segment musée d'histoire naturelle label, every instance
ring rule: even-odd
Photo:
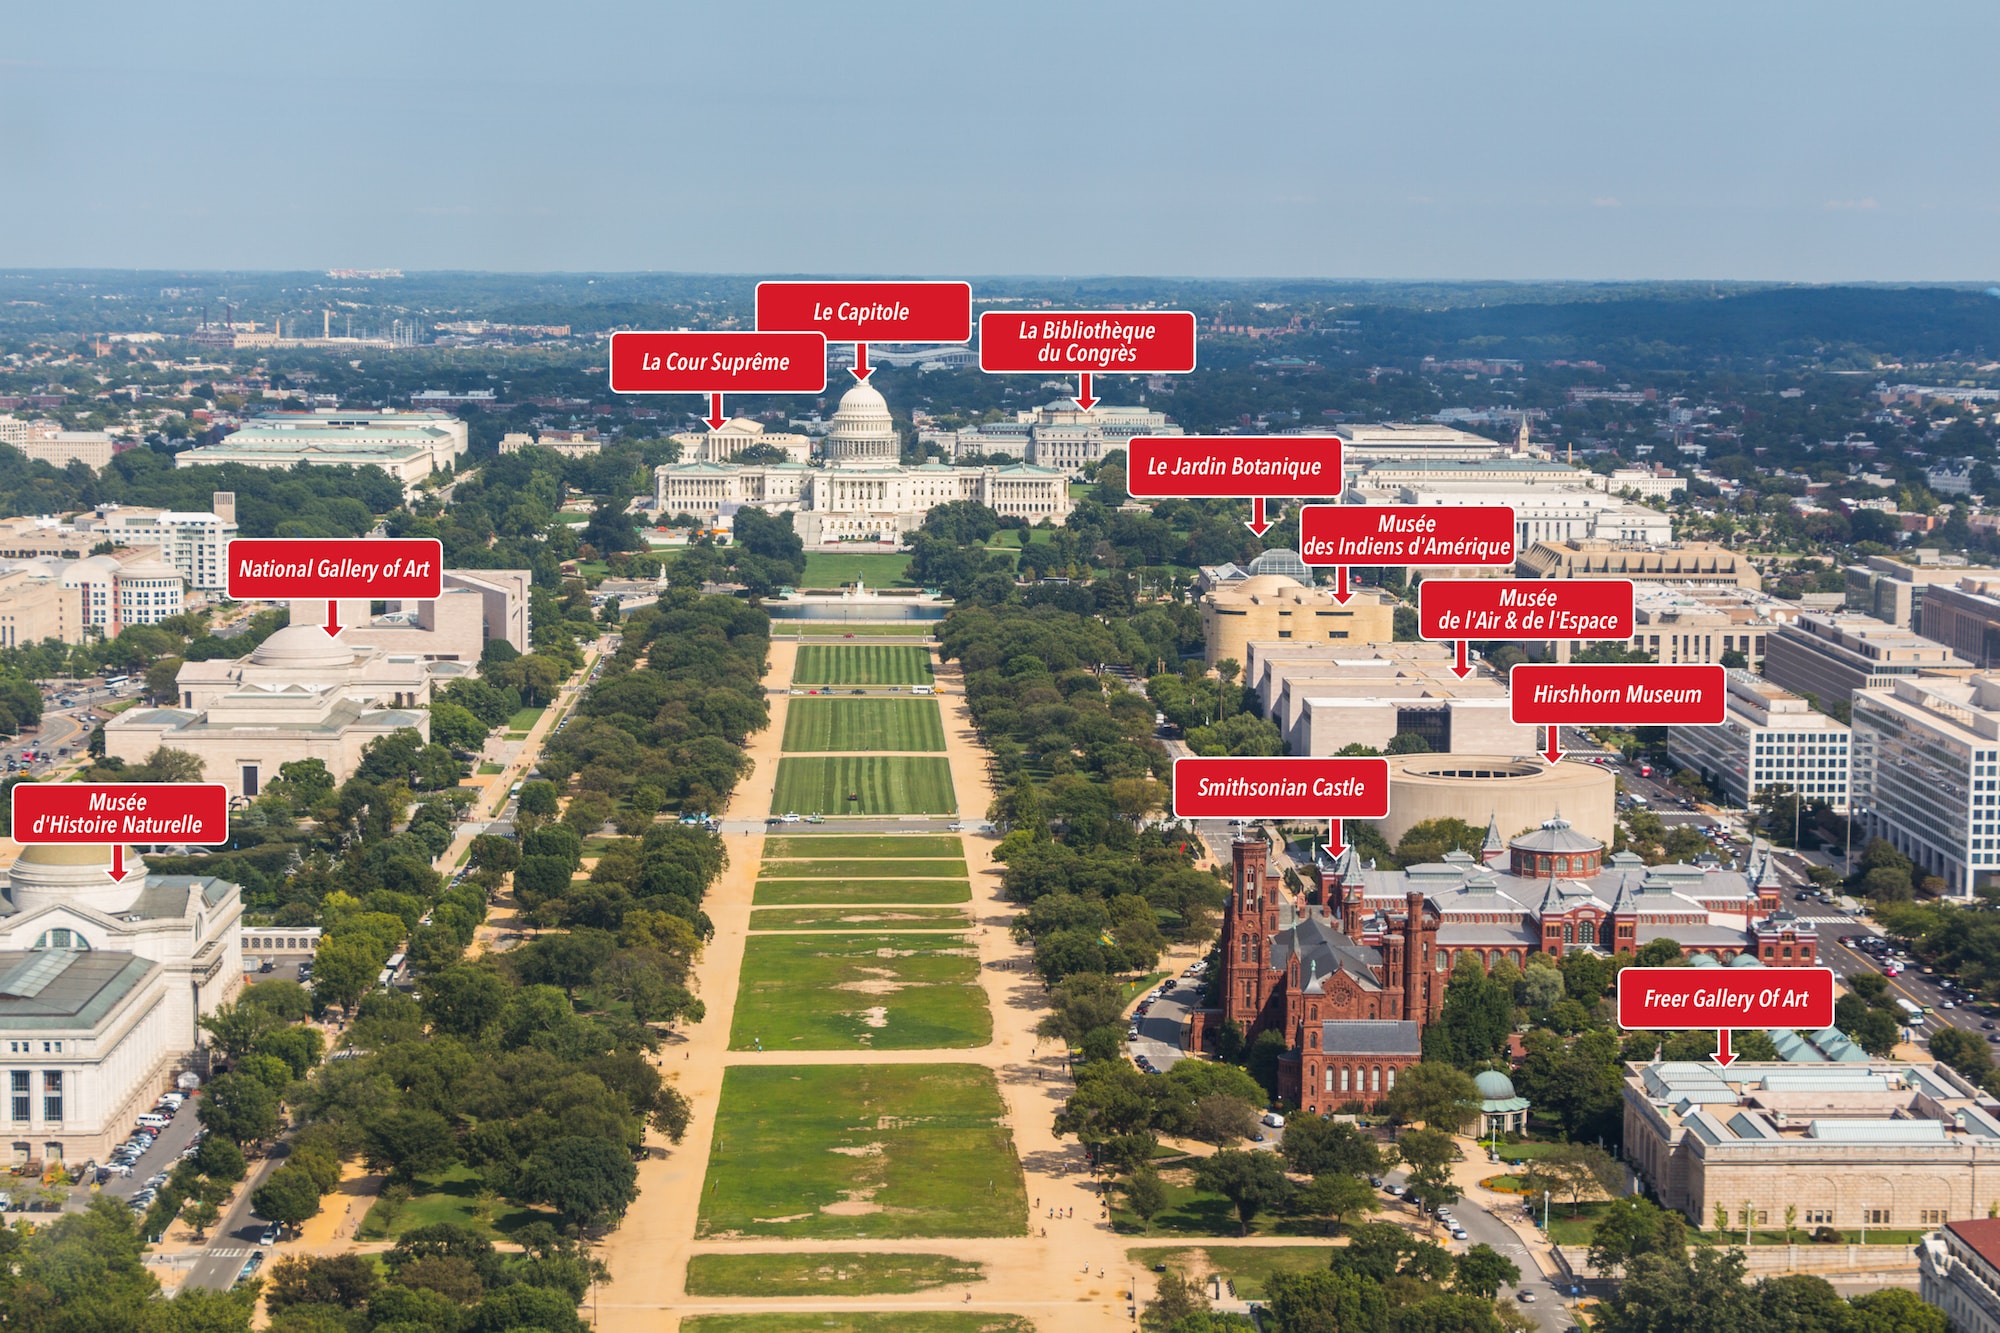
[[[229,842],[228,789],[220,783],[24,783],[11,788],[11,829],[14,840],[23,844],[89,844],[160,843],[217,845]]]

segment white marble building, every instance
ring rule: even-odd
[[[0,1111],[13,1164],[100,1159],[130,1132],[135,1115],[148,1109],[203,1040],[196,1020],[234,997],[243,985],[239,929],[241,909],[239,886],[212,877],[153,875],[136,853],[127,853],[123,879],[112,879],[108,846],[30,846],[10,868],[4,916],[0,916],[0,1080]]]

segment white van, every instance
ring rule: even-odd
[[[917,685],[910,688],[913,695],[930,695],[935,692],[932,686]]]
[[[135,1117],[138,1125],[162,1131],[172,1120],[168,1115],[156,1112],[147,1112]]]

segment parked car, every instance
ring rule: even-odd
[[[274,1222],[268,1225],[260,1234],[258,1244],[262,1246],[273,1246],[280,1240],[282,1229],[280,1224]]]
[[[1278,1112],[1272,1111],[1264,1114],[1261,1118],[1261,1122],[1265,1127],[1283,1128],[1285,1124],[1285,1117]]]

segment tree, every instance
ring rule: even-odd
[[[1168,1201],[1167,1189],[1157,1172],[1150,1167],[1143,1167],[1126,1178],[1123,1187],[1127,1209],[1140,1219],[1149,1236],[1151,1219],[1165,1209]]]
[[[273,1314],[296,1305],[333,1305],[349,1310],[361,1310],[382,1284],[371,1258],[356,1253],[327,1257],[308,1255],[285,1256],[272,1265],[266,1279],[266,1302]]]
[[[1461,1130],[1480,1113],[1481,1101],[1476,1085],[1470,1075],[1446,1063],[1426,1059],[1402,1071],[1387,1099],[1388,1110],[1401,1121],[1419,1122],[1432,1129],[1442,1128],[1452,1132]]]
[[[205,1240],[206,1232],[218,1222],[221,1215],[220,1208],[216,1203],[191,1197],[182,1205],[181,1216],[195,1231],[195,1238],[198,1243]]]
[[[1686,1242],[1686,1223],[1679,1212],[1662,1208],[1639,1196],[1617,1196],[1610,1201],[1593,1230],[1589,1250],[1591,1265],[1601,1273],[1616,1273],[1638,1256],[1655,1253],[1676,1254],[1683,1250]]]
[[[1378,1282],[1357,1271],[1327,1269],[1296,1274],[1276,1274],[1267,1284],[1270,1314],[1275,1327],[1289,1333],[1345,1333],[1349,1330],[1376,1330],[1388,1327],[1389,1301]]]
[[[1308,1215],[1330,1217],[1331,1223],[1330,1232],[1337,1232],[1347,1216],[1375,1212],[1381,1207],[1380,1198],[1375,1188],[1359,1176],[1335,1172],[1328,1172],[1315,1177],[1310,1185],[1297,1191],[1294,1198],[1294,1211]]]
[[[362,996],[376,985],[387,954],[373,939],[353,935],[323,935],[315,952],[313,981],[315,998],[319,1003],[352,1009]]]
[[[1052,987],[1051,1000],[1052,1011],[1037,1027],[1038,1035],[1058,1038],[1073,1046],[1079,1045],[1085,1033],[1104,1027],[1116,1027],[1122,1022],[1126,1000],[1125,987],[1116,978],[1099,973],[1081,973],[1066,978]]]
[[[294,1226],[319,1212],[321,1192],[310,1173],[295,1165],[287,1165],[280,1168],[252,1193],[252,1206],[258,1216],[288,1227]]]
[[[1379,1175],[1385,1166],[1382,1151],[1372,1138],[1351,1124],[1307,1115],[1293,1117],[1286,1126],[1281,1149],[1289,1167],[1295,1172],[1316,1177],[1325,1174],[1342,1174],[1358,1176]]]
[[[1917,1294],[1902,1288],[1886,1288],[1852,1297],[1842,1333],[1946,1333],[1948,1321],[1943,1311],[1923,1301]]]
[[[389,1169],[392,1180],[406,1183],[416,1176],[436,1173],[450,1165],[457,1155],[457,1146],[450,1124],[438,1112],[416,1107],[400,1107],[375,1115],[366,1121],[367,1159],[371,1169]]]
[[[557,811],[557,790],[554,783],[538,780],[524,783],[517,799],[521,813],[553,818]]]
[[[1191,1136],[1201,1141],[1218,1145],[1241,1141],[1256,1133],[1257,1111],[1255,1106],[1240,1098],[1223,1094],[1214,1094],[1201,1098],[1196,1104]]]
[[[1527,1176],[1532,1189],[1547,1189],[1552,1193],[1569,1197],[1573,1217],[1583,1194],[1595,1190],[1617,1199],[1622,1181],[1622,1167],[1605,1149],[1590,1144],[1568,1143],[1555,1145],[1530,1161]]]
[[[238,1144],[266,1139],[275,1134],[278,1128],[279,1096],[268,1085],[249,1075],[231,1072],[213,1078],[199,1100],[197,1114],[202,1124],[215,1134],[225,1137]]]
[[[1404,1133],[1398,1143],[1404,1162],[1409,1168],[1410,1192],[1420,1198],[1428,1210],[1451,1203],[1459,1197],[1460,1191],[1452,1177],[1450,1166],[1460,1157],[1457,1145],[1449,1133],[1442,1130],[1428,1128]]]
[[[200,783],[204,765],[199,757],[189,752],[161,746],[144,761],[149,778],[133,780],[148,780],[161,783]]]
[[[1457,1256],[1455,1262],[1454,1289],[1480,1295],[1491,1300],[1502,1285],[1512,1286],[1520,1281],[1520,1270],[1514,1263],[1486,1244],[1473,1244],[1466,1252]]]
[[[283,794],[289,797],[296,809],[311,810],[325,802],[335,791],[337,784],[323,761],[315,758],[286,762],[279,766],[279,781],[284,784]]]
[[[435,741],[457,750],[478,752],[485,744],[490,728],[469,710],[445,701],[434,701],[430,708],[431,732]]]
[[[1504,1053],[1514,1024],[1513,989],[1488,976],[1476,953],[1462,950],[1455,962],[1438,1022],[1429,1026],[1424,1033],[1425,1055],[1465,1069],[1492,1061]]]
[[[556,1138],[530,1158],[522,1177],[522,1197],[554,1207],[565,1220],[576,1225],[592,1225],[620,1216],[636,1195],[636,1167],[622,1142],[576,1136]]]
[[[1252,1221],[1260,1213],[1282,1208],[1290,1196],[1291,1186],[1274,1153],[1224,1149],[1203,1160],[1196,1168],[1195,1182],[1199,1188],[1226,1196],[1239,1215],[1240,1234],[1248,1235]]]
[[[1676,941],[1666,938],[1657,938],[1641,946],[1634,957],[1634,965],[1646,967],[1679,966],[1685,962],[1683,947]]]
[[[1763,1328],[1755,1293],[1743,1283],[1744,1261],[1742,1250],[1696,1247],[1692,1255],[1647,1254],[1629,1264],[1625,1279],[1601,1305],[1592,1327],[1600,1333],[1707,1333],[1711,1330]]]

